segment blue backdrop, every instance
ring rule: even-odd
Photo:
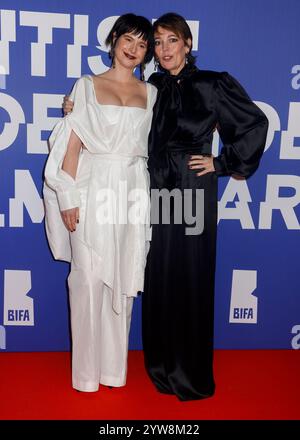
[[[300,182],[299,171],[300,149],[300,63],[299,52],[300,30],[299,24],[300,0],[185,0],[154,0],[150,3],[136,0],[84,1],[33,1],[1,0],[0,5],[0,303],[0,350],[5,351],[36,351],[65,350],[70,348],[66,279],[69,268],[67,264],[53,261],[45,238],[43,205],[41,195],[43,170],[47,155],[47,137],[61,113],[62,98],[81,74],[102,72],[109,64],[104,39],[117,15],[131,11],[153,19],[170,10],[180,13],[190,22],[194,37],[194,51],[199,68],[230,72],[242,83],[252,98],[266,113],[270,122],[267,146],[260,168],[248,181],[219,178],[219,216],[216,285],[215,326],[215,347],[220,348],[300,348],[299,250],[300,246],[299,222]],[[130,348],[141,348],[140,297],[135,302],[130,342]],[[217,133],[214,140],[214,154],[220,147]],[[149,66],[147,76],[152,72]]]

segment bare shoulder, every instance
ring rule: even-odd
[[[146,87],[146,82],[139,79],[135,77],[135,79],[134,79],[138,85],[142,87]]]
[[[136,85],[141,91],[145,92],[145,91],[147,88],[147,83],[145,81],[139,80],[137,77],[136,79]]]
[[[111,80],[110,75],[109,76],[108,72],[106,72],[96,75],[92,75],[93,81],[100,82],[107,81]]]

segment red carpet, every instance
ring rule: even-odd
[[[217,387],[215,397],[201,401],[179,402],[176,397],[157,393],[144,371],[142,351],[130,351],[127,387],[110,389],[102,386],[98,393],[79,393],[71,388],[70,354],[65,352],[57,353],[0,353],[0,419],[85,419],[108,420],[116,419],[123,420],[200,420],[207,419],[222,420],[231,419],[258,420],[263,419],[300,420],[300,382],[299,378],[300,364],[300,351],[292,350],[257,350],[245,351],[216,350],[215,355],[215,374]]]

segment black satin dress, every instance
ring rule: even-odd
[[[217,177],[223,175],[250,176],[257,168],[265,146],[268,122],[263,112],[253,103],[239,83],[226,72],[201,71],[190,65],[186,65],[179,75],[173,76],[167,73],[155,73],[148,80],[158,88],[158,96],[154,111],[152,128],[149,137],[149,167],[152,189],[191,189],[195,200],[197,189],[204,189],[204,231],[197,235],[186,235],[186,223],[176,224],[172,216],[174,205],[171,204],[171,224],[152,224],[152,240],[147,262],[142,311],[143,315],[143,344],[146,369],[152,381],[160,392],[174,394],[181,400],[202,399],[213,395],[215,387],[213,373],[214,283],[215,271],[217,211]],[[198,171],[189,169],[188,162],[191,154],[211,154],[213,131],[217,127],[224,145],[219,156],[214,159],[215,172],[199,177],[195,175]]]

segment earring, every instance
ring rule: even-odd
[[[188,64],[189,60],[188,59],[188,54],[186,54],[185,59],[185,64]]]
[[[141,81],[145,81],[144,72],[145,68],[145,64],[143,63],[141,63],[140,66],[140,79]]]
[[[159,62],[155,57],[154,62],[154,71],[157,72],[158,70]]]

